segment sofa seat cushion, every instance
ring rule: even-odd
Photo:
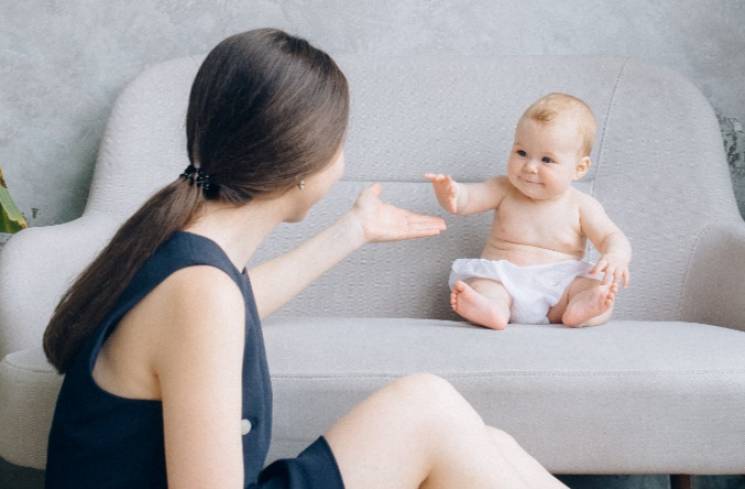
[[[745,456],[745,333],[710,325],[678,322],[612,321],[602,326],[574,329],[556,325],[510,325],[502,332],[453,321],[395,318],[312,318],[269,318],[263,325],[274,395],[273,437],[267,463],[284,456],[293,456],[367,395],[399,376],[422,371],[434,373],[450,381],[488,423],[507,431],[554,473],[743,473]],[[46,443],[55,401],[62,379],[50,366],[40,347],[11,353],[0,362],[0,456],[17,465],[44,468],[46,458]]]
[[[270,459],[294,454],[370,393],[398,376],[425,370],[449,380],[483,417],[485,422],[508,431],[535,457],[555,473],[743,473],[745,458],[745,333],[710,325],[681,322],[612,321],[602,326],[575,329],[557,325],[510,325],[502,332],[453,321],[393,318],[334,318],[284,318],[265,321],[264,331],[274,388],[274,431]]]

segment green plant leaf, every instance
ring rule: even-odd
[[[10,233],[14,233],[24,228],[28,227],[28,222],[24,216],[14,203],[11,197],[4,180],[1,168],[0,170],[0,232]]]

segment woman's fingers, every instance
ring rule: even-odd
[[[409,231],[416,233],[438,233],[446,229],[446,225],[443,219],[431,216],[420,216],[416,215],[408,218],[406,226]]]
[[[445,226],[445,221],[441,217],[412,213],[408,213],[404,212],[403,214],[405,218],[407,223],[412,224],[429,224]]]
[[[445,221],[441,218],[436,216],[432,216],[416,214],[412,213],[408,213],[404,216],[406,217],[406,222],[409,227],[417,227],[422,228],[429,227],[436,228],[442,230],[446,229],[446,225]]]
[[[363,207],[367,207],[373,202],[378,199],[382,191],[382,187],[380,183],[375,183],[360,191],[356,200],[355,204]]]
[[[410,239],[436,235],[446,229],[446,223],[441,217],[419,214],[403,209],[391,206],[391,212],[399,214],[404,219],[396,222],[400,224],[390,226],[389,230],[391,234],[388,238],[397,239]]]
[[[429,224],[416,224],[408,226],[406,231],[402,237],[404,238],[411,239],[422,237],[432,236],[440,234],[444,229],[443,227],[437,225]]]
[[[418,232],[421,231],[433,231],[438,233],[446,229],[446,226],[442,223],[434,221],[430,222],[426,222],[419,222],[409,223],[407,226],[408,229]]]

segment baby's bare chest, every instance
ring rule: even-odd
[[[499,239],[516,243],[522,243],[537,246],[543,246],[555,249],[568,248],[573,249],[583,246],[584,240],[581,231],[579,206],[571,200],[556,202],[527,203],[510,198],[506,198],[501,204],[495,213],[492,228],[492,235]]]

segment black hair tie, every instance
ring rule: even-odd
[[[180,177],[190,181],[190,184],[193,184],[194,181],[193,174],[197,171],[195,167],[191,164],[189,164],[185,170],[179,175]]]
[[[197,187],[201,187],[204,194],[208,199],[217,195],[219,188],[219,184],[216,183],[213,176],[204,171],[200,168],[196,168],[193,164],[189,164],[185,170],[179,176],[189,181],[190,186],[196,183]]]

